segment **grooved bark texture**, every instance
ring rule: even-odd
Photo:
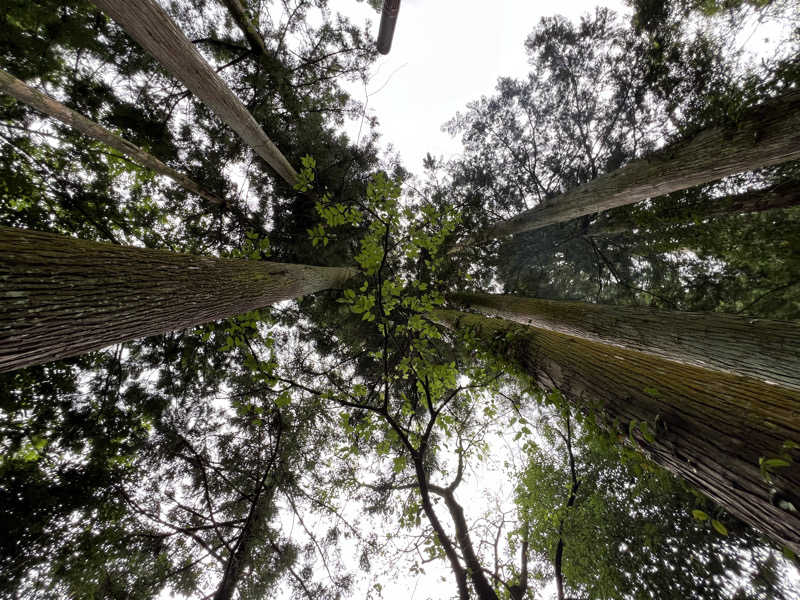
[[[790,181],[759,190],[754,190],[735,195],[716,198],[705,201],[700,205],[687,208],[685,214],[689,215],[689,223],[695,220],[789,208],[800,204],[800,182]],[[634,223],[623,221],[606,221],[601,220],[590,225],[585,235],[590,237],[597,236],[612,235],[630,232],[638,226]]]
[[[268,137],[249,112],[161,7],[153,0],[92,0],[96,5],[113,19],[172,75],[184,83],[189,90],[204,103],[289,184],[293,186],[297,181],[297,174],[288,161]]]
[[[356,273],[356,269],[324,267],[245,260],[202,257],[159,250],[126,247],[75,239],[54,234],[0,227],[0,372],[88,352],[116,343],[185,328],[262,308],[273,303],[340,286]]]
[[[619,169],[601,176],[509,219],[491,225],[477,235],[478,239],[490,239],[516,234],[647,199],[716,180],[729,175],[794,160],[800,159],[800,94],[794,93],[745,111],[734,127],[716,127],[703,130],[691,138],[668,146],[645,158],[634,161]]]
[[[0,70],[0,90],[20,101],[62,122],[120,152],[135,162],[173,180],[187,190],[214,204],[224,204],[223,200],[207,191],[187,176],[169,167],[158,159],[100,125],[44,94],[32,88],[3,70]]]
[[[743,317],[718,313],[703,313],[660,310],[651,308],[612,306],[575,302],[557,301],[502,295],[461,293],[448,295],[448,302],[524,324],[648,353],[681,363],[722,370],[748,376],[800,390],[800,324]]]
[[[631,421],[648,422],[655,432],[655,440],[650,444],[636,428],[633,434],[643,451],[657,463],[680,476],[738,517],[796,552],[800,552],[800,513],[776,507],[770,501],[770,485],[762,478],[758,458],[777,456],[786,440],[800,443],[800,392],[753,379],[676,363],[644,353],[618,348],[560,333],[457,311],[437,310],[430,313],[430,318],[454,328],[469,328],[485,346],[508,364],[546,387],[558,388],[571,403],[584,412],[591,411],[607,425],[626,435]],[[775,488],[797,496],[800,492],[800,463],[795,461],[791,466],[774,470],[773,477]]]

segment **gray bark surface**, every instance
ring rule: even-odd
[[[182,82],[190,91],[213,111],[219,118],[236,132],[242,140],[263,159],[292,187],[297,181],[297,173],[284,156],[268,137],[246,108],[191,43],[163,9],[153,0],[92,0],[96,5],[113,19],[172,75]]]
[[[36,90],[4,71],[0,69],[0,91],[7,94],[41,112],[46,114],[118,151],[140,165],[150,169],[173,180],[187,190],[214,204],[223,205],[225,201],[207,191],[187,176],[171,168],[153,156],[97,123],[87,118],[50,97]]]
[[[645,158],[634,161],[610,173],[605,174],[509,219],[492,224],[469,240],[458,245],[461,249],[472,241],[498,238],[532,230],[647,199],[717,180],[733,174],[800,159],[800,93],[793,93],[745,111],[737,122],[735,128],[721,126],[705,129],[688,139],[670,145]]]
[[[0,372],[98,350],[112,344],[186,328],[259,309],[274,303],[329,289],[336,289],[356,273],[356,269],[314,266],[235,259],[223,259],[99,243],[48,233],[0,227]]]
[[[558,388],[571,404],[626,439],[630,430],[637,446],[656,463],[678,475],[745,522],[798,553],[800,549],[800,512],[772,505],[772,487],[794,497],[800,496],[800,461],[773,470],[771,484],[762,477],[759,459],[779,456],[786,441],[800,443],[800,392],[750,378],[676,363],[658,357],[529,326],[458,311],[435,310],[428,316],[455,329],[470,328],[488,351],[504,361],[521,376],[535,381],[544,388]],[[649,442],[636,424],[646,421],[656,436]]]
[[[800,390],[800,323],[775,321],[726,314],[671,311],[644,307],[614,306],[576,302],[559,301],[504,295],[462,293],[447,295],[448,302],[477,310],[487,315],[495,315],[519,323],[651,354],[674,361],[748,376]]]

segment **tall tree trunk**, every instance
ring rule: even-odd
[[[619,169],[601,176],[509,219],[495,223],[457,246],[458,250],[471,243],[521,233],[658,196],[717,180],[728,175],[800,159],[800,93],[793,93],[744,111],[734,127],[721,126],[705,129],[688,139],[670,145],[645,158],[634,161]]]
[[[97,350],[112,344],[189,327],[237,315],[284,300],[339,287],[356,273],[356,269],[324,267],[234,259],[211,258],[151,249],[118,246],[76,239],[54,234],[0,227],[0,372]]]
[[[238,134],[240,138],[274,169],[292,187],[297,181],[297,173],[286,159],[264,132],[246,108],[205,60],[163,9],[153,0],[92,0],[96,5],[113,19],[172,75],[178,79],[222,120]]]
[[[699,219],[706,219],[789,208],[800,204],[800,182],[788,181],[759,190],[754,190],[730,196],[708,199],[690,206],[680,207],[675,214],[671,214],[665,219],[659,219],[658,228],[674,224],[690,224]],[[589,226],[584,235],[592,237],[615,235],[632,232],[638,225],[624,218],[616,219],[612,218],[600,219]]]
[[[469,328],[487,351],[492,352],[523,377],[531,378],[546,388],[558,388],[575,407],[623,435],[630,433],[640,447],[654,462],[678,474],[734,515],[800,554],[800,507],[796,502],[800,492],[800,461],[766,462],[762,472],[761,462],[789,451],[785,443],[800,443],[800,392],[745,377],[675,363],[652,355],[611,346],[555,332],[473,314],[443,310],[431,311],[430,317],[455,329]],[[638,424],[647,422],[656,435],[652,438]],[[795,504],[775,502],[779,498],[793,498]]]
[[[214,204],[223,205],[225,201],[207,191],[187,176],[171,168],[153,156],[115,134],[99,124],[92,121],[50,97],[32,88],[3,70],[0,70],[0,90],[20,101],[62,122],[116,150],[140,165],[150,169],[173,180],[187,190]]]
[[[447,295],[448,302],[519,323],[651,354],[676,362],[710,368],[748,376],[800,390],[800,323],[772,321],[726,314],[671,311],[644,307],[615,306],[563,301],[557,301],[506,295],[461,293]]]

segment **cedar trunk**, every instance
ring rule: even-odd
[[[460,293],[447,296],[448,302],[477,310],[487,315],[494,315],[523,324],[652,354],[677,362],[740,374],[800,390],[800,324],[751,318],[728,314],[670,311],[644,307],[630,307],[547,300],[507,295]]]
[[[703,130],[687,140],[672,144],[645,158],[634,161],[619,169],[601,176],[509,219],[490,225],[473,239],[487,240],[520,233],[673,192],[720,179],[733,174],[800,159],[800,93],[793,93],[744,111],[734,126],[720,126]],[[469,242],[463,242],[458,248],[466,246]]]
[[[297,183],[297,173],[244,106],[215,71],[205,60],[163,9],[153,0],[93,0],[94,4],[116,21],[126,32],[163,66],[165,70],[182,82],[198,98],[205,104],[290,185]]]
[[[759,190],[754,190],[735,195],[709,199],[699,204],[678,208],[675,216],[669,214],[667,222],[661,221],[657,224],[659,228],[672,225],[692,224],[700,220],[789,208],[800,205],[800,182],[790,181]],[[600,219],[590,225],[584,235],[588,237],[609,236],[633,232],[639,225],[624,219],[618,220],[612,219]]]
[[[94,122],[50,97],[36,90],[4,71],[0,69],[0,90],[37,110],[42,112],[122,153],[133,161],[173,180],[187,190],[214,204],[222,205],[225,201],[205,190],[187,176],[169,167],[158,159],[100,125]]]
[[[76,239],[54,234],[0,227],[0,372],[97,350],[112,344],[186,328],[240,314],[281,301],[340,286],[356,273],[355,269],[312,266],[247,260],[203,257],[158,250],[119,246]]]
[[[800,515],[797,504],[777,507],[771,501],[779,496],[797,499],[800,494],[800,463],[795,461],[788,466],[762,472],[759,462],[782,454],[786,442],[800,443],[800,392],[750,378],[676,363],[651,355],[503,320],[454,311],[439,310],[431,312],[430,317],[455,329],[469,328],[483,346],[524,376],[529,377],[545,388],[556,388],[584,414],[590,414],[624,438],[629,433],[643,452],[658,464],[680,476],[737,517],[800,554]],[[648,441],[637,423],[647,422],[656,435]]]

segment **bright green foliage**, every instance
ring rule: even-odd
[[[563,542],[563,574],[569,596],[596,598],[672,598],[696,595],[705,598],[790,598],[792,592],[780,585],[782,575],[771,550],[759,569],[749,571],[741,557],[763,552],[757,537],[735,519],[699,498],[662,470],[621,449],[600,432],[585,431],[571,439],[578,485],[574,506],[566,508],[571,483],[564,417],[542,419],[542,436],[525,444],[527,460],[517,490],[516,501],[520,522],[511,542],[517,546],[526,535],[542,577],[548,578],[552,572],[554,552],[560,538]]]

